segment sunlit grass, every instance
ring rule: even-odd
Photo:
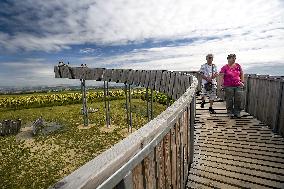
[[[9,119],[15,119],[20,118],[24,125],[28,126],[33,121],[41,116],[45,121],[58,123],[63,126],[61,129],[48,135],[40,135],[30,139],[22,140],[16,140],[15,136],[0,137],[0,188],[46,188],[59,180],[98,155],[128,135],[126,119],[125,100],[115,100],[110,101],[111,111],[111,121],[112,129],[108,130],[104,129],[105,125],[105,115],[104,102],[97,102],[87,105],[99,111],[88,115],[90,122],[93,126],[92,128],[79,130],[77,126],[83,123],[82,115],[80,114],[81,104],[26,109],[1,111],[0,120]],[[133,109],[133,127],[137,129],[147,123],[146,110],[146,102],[139,99],[132,99]],[[166,109],[165,105],[154,103],[154,116],[156,116]]]

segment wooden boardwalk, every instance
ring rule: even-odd
[[[224,189],[243,188],[284,188],[284,139],[280,136],[273,133],[267,126],[246,113],[242,111],[242,117],[238,119],[230,119],[226,114],[225,104],[222,102],[215,102],[214,106],[217,114],[211,116],[208,111],[208,103],[203,110],[200,107],[200,100],[197,100],[196,114],[194,156],[194,160],[188,177],[187,188],[220,188]]]
[[[58,182],[54,187],[62,189],[93,188],[97,187],[106,189],[113,188],[185,188],[222,188],[226,189],[235,188],[284,188],[284,139],[276,135],[264,124],[245,113],[241,119],[231,119],[227,117],[224,104],[220,102],[215,104],[217,115],[208,114],[208,107],[200,109],[200,99],[197,104],[197,116],[195,121],[195,99],[195,93],[201,89],[201,75],[197,72],[174,72],[163,70],[148,70],[114,69],[79,67],[70,67],[66,65],[59,65],[54,67],[55,77],[72,79],[104,81],[107,91],[108,82],[124,83],[129,104],[127,120],[131,129],[132,124],[131,109],[131,84],[147,88],[153,91],[158,91],[166,94],[176,101],[162,113],[126,138]],[[284,82],[283,77],[251,74],[246,74],[245,78],[244,105],[248,112],[269,125],[276,132],[281,133],[284,137]],[[218,85],[217,95],[221,97],[222,93]],[[87,121],[87,110],[84,115]],[[84,89],[84,81],[80,84]],[[192,165],[189,173],[188,165]],[[106,118],[109,113],[107,109]]]

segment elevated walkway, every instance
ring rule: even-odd
[[[94,188],[106,189],[115,188],[135,189],[146,188],[219,188],[227,189],[236,188],[284,188],[284,139],[279,135],[275,135],[276,132],[284,136],[284,80],[282,76],[273,76],[249,74],[245,76],[245,86],[243,102],[245,110],[251,114],[244,113],[243,117],[238,119],[231,119],[227,116],[224,103],[215,103],[217,114],[210,115],[207,108],[199,109],[200,99],[195,107],[196,101],[195,93],[201,89],[201,77],[198,72],[185,72],[161,70],[146,70],[112,69],[80,67],[70,67],[66,65],[59,65],[54,67],[55,77],[80,80],[82,89],[84,117],[84,124],[88,125],[88,118],[85,80],[104,81],[106,105],[106,122],[109,126],[109,105],[107,105],[108,87],[108,82],[125,83],[125,88],[127,120],[130,128],[132,123],[131,110],[131,86],[135,85],[150,89],[151,93],[158,91],[167,95],[168,102],[172,99],[177,100],[162,113],[129,136],[56,183],[52,188],[61,189]],[[222,90],[218,81],[217,95],[222,98]],[[151,104],[153,99],[151,94]]]
[[[198,98],[196,106],[196,121],[194,135],[195,135],[194,150],[194,159],[188,177],[187,188],[222,188],[226,189],[237,188],[284,188],[284,140],[280,135],[276,135],[268,126],[262,123],[247,113],[242,112],[242,117],[233,119],[229,118],[226,114],[225,103],[221,102],[214,103],[214,108],[218,114],[210,115],[208,111],[208,103],[203,110],[200,107],[201,100]]]

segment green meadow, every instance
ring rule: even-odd
[[[90,126],[86,129],[82,126],[83,120],[83,115],[81,114],[82,100],[79,92],[64,93],[17,95],[0,95],[0,120],[15,119],[22,119],[22,125],[21,131],[18,135],[0,136],[0,158],[1,162],[0,167],[0,188],[47,188],[89,161],[130,134],[128,131],[128,125],[126,119],[125,98],[123,90],[115,90],[110,92],[111,127],[107,129],[105,119],[105,112],[103,92],[99,91],[88,94],[88,106],[96,110],[94,113],[89,113],[89,120]],[[148,122],[146,109],[145,90],[140,90],[133,94],[132,105],[133,130],[138,129]],[[55,123],[61,126],[58,130],[48,133],[32,136],[30,127],[34,120],[42,116],[46,123]],[[155,93],[153,108],[154,116],[156,116],[166,109],[166,96],[160,93]]]

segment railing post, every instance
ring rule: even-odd
[[[147,116],[148,122],[150,121],[149,108],[149,96],[148,87],[146,87],[146,95],[147,109],[146,107],[147,112]]]
[[[153,89],[151,89],[151,104],[150,102],[151,108],[150,106],[151,112],[150,111],[151,114],[151,121],[153,118]]]
[[[84,126],[88,126],[88,114],[87,103],[86,94],[86,90],[85,79],[81,79],[81,85],[82,97],[83,109],[84,125]]]
[[[167,94],[167,109],[170,105],[170,98]]]
[[[108,97],[107,99],[107,111],[108,115],[107,113],[108,117],[107,116],[108,120],[107,118],[108,124],[107,122],[108,126],[109,128],[111,124],[110,113],[110,106],[109,99]],[[109,84],[108,80],[106,84],[107,86],[107,96],[109,97]]]
[[[130,84],[128,85],[129,89],[129,119],[130,131],[132,134],[132,111],[131,113],[132,109],[131,105],[132,107],[131,102],[131,85]]]
[[[106,119],[105,117],[106,123],[107,128],[108,127],[107,122],[107,108],[106,95],[106,81],[104,81],[104,99],[105,109],[105,113]]]
[[[128,87],[126,83],[125,86],[125,90],[126,104],[125,103],[126,107],[127,119],[128,128],[128,132],[129,130],[129,114],[128,99]]]
[[[246,89],[246,97],[245,101],[246,99],[245,104],[245,111],[248,112],[249,97],[250,87],[250,83],[249,85],[250,81],[249,82],[250,78],[250,75],[247,75],[246,80],[247,78],[246,83],[246,87],[245,85]]]
[[[196,110],[195,112],[196,104],[196,97],[195,95],[192,99],[191,103],[190,104],[190,129],[189,127],[190,131],[190,142],[189,147],[190,145],[190,152],[189,163],[190,165],[193,161],[194,149],[194,128],[195,120],[195,116]]]
[[[104,96],[105,106],[106,122],[106,126],[109,127],[110,127],[109,112],[109,103],[107,98],[108,96],[108,81],[104,81]]]
[[[284,104],[284,102],[282,102],[282,100],[284,93],[283,95],[284,85],[284,80],[280,80],[279,83],[280,81],[280,93],[277,105],[276,119],[275,119],[276,121],[274,129],[273,127],[273,132],[275,132],[275,133],[279,131],[280,121],[280,115],[281,109]]]

